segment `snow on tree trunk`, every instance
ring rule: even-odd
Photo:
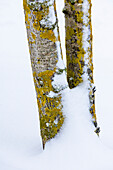
[[[88,92],[89,90],[89,110],[92,116],[92,120],[96,128],[95,132],[99,135],[100,129],[97,124],[97,121],[95,107],[95,92],[96,90],[94,85],[93,74],[93,65],[92,46],[92,33],[91,14],[91,0],[65,0],[65,6],[63,10],[65,17],[66,38],[66,49],[67,69],[67,77],[68,83],[70,88],[73,88],[83,81],[82,79],[82,75],[83,73],[87,74],[89,85]],[[84,27],[85,25],[87,31],[85,33],[84,31]],[[84,37],[88,37],[86,38],[84,40]],[[83,9],[86,8],[86,11]]]
[[[65,0],[65,6],[63,10],[63,11],[65,15],[65,19],[66,37],[66,49],[67,67],[67,77],[68,83],[70,88],[76,87],[77,85],[83,81],[82,78],[84,62],[84,56],[83,41],[82,43],[83,37],[83,13],[82,8],[83,4],[83,0],[77,0],[79,1],[71,0]]]
[[[96,87],[94,86],[93,69],[94,69],[93,66],[93,61],[92,44],[92,31],[91,14],[91,9],[92,3],[91,5],[91,0],[84,0],[84,18],[83,16],[84,24],[84,34],[86,38],[84,40],[85,48],[84,48],[86,53],[85,54],[85,58],[84,56],[85,62],[85,69],[84,69],[87,74],[87,76],[89,84],[89,89],[88,87],[89,95],[89,110],[92,116],[92,120],[94,124],[94,125],[96,128],[95,132],[99,135],[100,129],[98,126],[97,122],[95,106],[95,97]]]
[[[37,1],[33,0],[26,1],[28,0],[23,0],[24,11],[25,15],[25,22],[26,24],[28,41],[32,68],[35,87],[39,112],[40,121],[41,137],[42,135],[43,148],[45,147],[45,143],[52,138],[54,138],[61,128],[64,121],[64,117],[62,112],[61,91],[64,87],[65,85],[57,83],[57,77],[62,77],[63,79],[65,75],[65,71],[62,59],[62,54],[61,50],[60,39],[58,29],[58,22],[56,12],[56,8],[55,1],[53,0],[41,0]]]

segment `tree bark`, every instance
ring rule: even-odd
[[[62,57],[61,47],[60,42],[60,38],[58,30],[58,22],[57,18],[55,1],[53,0],[43,0],[38,1],[32,0],[26,1],[28,0],[23,0],[24,11],[25,15],[25,20],[27,32],[28,41],[30,54],[31,63],[33,74],[34,81],[36,92],[38,106],[40,121],[40,127],[43,145],[43,150],[46,142],[52,138],[58,133],[61,128],[64,121],[64,118],[62,108],[63,106],[61,100],[62,96],[61,95],[61,90],[65,87],[62,85],[59,86],[55,80],[54,82],[55,76],[59,76],[63,75],[65,69],[63,64]]]
[[[75,0],[65,0],[65,6],[63,10],[63,11],[65,15],[65,19],[66,37],[66,49],[67,67],[67,80],[70,88],[74,88],[75,87],[80,83],[83,81],[82,78],[84,62],[84,56],[83,41],[82,43],[83,37],[83,13],[82,8],[83,4],[83,0],[73,1]]]
[[[100,131],[97,122],[95,107],[95,93],[96,89],[94,85],[93,72],[93,64],[92,45],[92,32],[91,13],[91,0],[69,0],[65,0],[65,6],[63,10],[63,11],[65,15],[65,20],[66,40],[66,50],[67,70],[67,80],[70,88],[73,88],[83,81],[82,77],[83,73],[87,74],[89,85],[88,89],[89,93],[89,110],[92,116],[92,120],[96,129],[95,131],[98,135]],[[88,12],[84,13],[84,1],[85,3],[87,1],[87,7],[86,7]],[[88,33],[84,33],[84,27],[86,27],[88,31]],[[84,43],[84,34],[88,34],[86,38]],[[87,21],[84,20],[84,17],[86,17]]]
[[[85,43],[87,42],[87,48],[85,50],[86,54],[85,55],[85,65],[87,73],[88,81],[89,85],[88,89],[89,95],[89,110],[91,114],[92,118],[92,121],[96,129],[95,131],[99,136],[100,128],[98,127],[97,120],[95,106],[95,97],[96,87],[94,85],[93,70],[94,70],[93,65],[93,58],[92,41],[93,39],[92,30],[91,13],[91,6],[92,8],[91,0],[87,0],[86,3],[87,1],[87,10],[85,14],[84,12],[84,16],[87,18],[85,24],[84,22],[84,27],[87,31],[88,30],[86,42]]]

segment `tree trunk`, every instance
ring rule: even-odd
[[[67,77],[68,83],[70,88],[73,88],[83,81],[82,78],[82,74],[86,72],[89,84],[88,92],[89,90],[89,110],[92,116],[92,120],[96,129],[95,131],[98,135],[100,131],[100,128],[98,128],[95,107],[95,92],[96,90],[94,85],[93,74],[93,65],[92,46],[92,33],[91,14],[91,0],[65,0],[65,6],[63,10],[63,11],[65,15],[65,19],[66,37],[66,49],[67,69]],[[87,3],[85,7],[88,11],[84,12],[84,2],[88,2]],[[88,30],[85,34],[84,32],[84,27]],[[84,40],[84,36],[86,34],[88,38]],[[86,21],[84,17],[88,19]]]
[[[89,57],[88,67],[87,72],[89,77],[88,81],[89,79],[89,92],[90,108],[90,112],[92,116],[94,125],[96,128],[95,133],[96,131],[97,135],[99,135],[100,129],[100,128],[96,126],[98,126],[97,121],[96,115],[95,104],[95,93],[96,89],[94,85],[93,72],[93,68],[94,70],[93,65],[93,60],[92,45],[92,37],[93,39],[92,34],[92,30],[91,15],[91,7],[92,5],[91,0],[88,0],[89,5],[89,9],[88,13],[89,13],[88,17],[89,21],[88,19],[89,23],[88,22],[89,27],[89,36],[90,38],[88,40],[89,44],[90,44],[88,49]]]
[[[63,11],[65,14],[65,19],[66,37],[66,48],[67,66],[67,80],[70,88],[76,87],[78,84],[82,82],[82,78],[84,62],[84,56],[83,41],[82,43],[83,37],[83,13],[82,8],[83,4],[83,0],[73,1],[75,0],[66,0],[65,2],[65,6]]]
[[[86,54],[85,55],[85,64],[88,80],[89,85],[88,89],[89,93],[89,110],[91,114],[93,123],[96,128],[95,133],[96,131],[97,135],[99,135],[100,129],[98,126],[97,121],[96,115],[95,104],[95,97],[96,87],[94,86],[93,69],[94,69],[93,66],[93,60],[92,43],[92,38],[93,38],[92,34],[92,30],[91,15],[91,9],[92,3],[91,5],[91,0],[86,0],[88,1],[84,1],[88,3],[84,5],[87,5],[86,9],[87,9],[84,14],[84,15],[86,18],[86,20],[84,22],[84,29],[86,29],[87,34],[87,38],[85,44],[87,41],[87,48],[85,50]]]
[[[52,138],[58,133],[61,128],[64,121],[64,118],[62,110],[62,104],[61,99],[62,97],[60,92],[65,87],[62,85],[59,86],[58,82],[55,82],[57,76],[63,76],[64,78],[64,73],[65,71],[62,59],[62,54],[61,50],[60,39],[58,29],[58,22],[56,12],[56,6],[54,0],[42,0],[38,1],[32,0],[26,1],[28,0],[23,0],[24,11],[25,15],[25,22],[26,24],[28,41],[32,68],[34,81],[36,92],[38,106],[40,121],[40,126],[43,145],[43,149],[45,147],[45,143]]]

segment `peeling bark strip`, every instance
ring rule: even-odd
[[[65,19],[66,37],[66,48],[67,66],[67,77],[68,83],[70,88],[76,87],[78,84],[82,82],[82,78],[84,62],[84,52],[82,38],[83,40],[83,12],[82,10],[83,0],[65,0],[65,6],[63,10],[63,11],[65,15]]]
[[[23,0],[24,11],[25,15],[25,22],[26,24],[28,41],[32,68],[35,86],[37,98],[38,108],[39,109],[40,125],[42,140],[43,144],[43,148],[45,147],[45,143],[52,138],[58,133],[61,128],[64,121],[64,118],[62,110],[61,95],[60,91],[65,87],[61,87],[63,86],[58,87],[56,82],[55,84],[54,79],[54,77],[62,74],[64,70],[64,66],[63,63],[61,68],[58,64],[59,62],[61,66],[62,60],[60,42],[58,30],[58,23],[56,15],[56,9],[54,0],[42,0],[37,1],[33,0],[26,1],[28,0]]]
[[[94,124],[94,125],[96,128],[95,133],[96,131],[97,135],[99,135],[100,129],[98,126],[97,121],[96,115],[95,104],[95,97],[96,87],[94,86],[93,71],[94,67],[93,69],[93,60],[92,45],[92,30],[91,15],[91,9],[92,3],[91,5],[91,0],[86,0],[87,4],[87,10],[85,14],[84,14],[86,18],[85,29],[89,30],[88,31],[87,40],[86,39],[87,43],[87,47],[86,52],[85,63],[88,77],[89,85],[88,92],[89,90],[89,101],[90,107],[89,105],[89,110],[92,116],[92,120]]]

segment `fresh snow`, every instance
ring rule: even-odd
[[[88,100],[88,85],[85,75],[84,78],[84,82],[77,87],[71,90],[67,88],[63,90],[63,101],[65,117],[65,122],[60,133],[54,139],[47,143],[44,152],[42,148],[39,125],[39,119],[35,94],[35,90],[32,75],[27,39],[26,30],[24,22],[24,17],[22,1],[13,0],[11,1],[5,0],[0,2],[0,170],[113,170],[113,107],[112,101],[113,91],[113,66],[112,48],[113,30],[112,32],[113,24],[113,0],[92,0],[93,6],[92,10],[93,14],[93,38],[94,68],[95,84],[97,88],[96,97],[96,106],[98,122],[101,128],[100,138],[94,132],[94,128],[91,121],[91,117],[88,110],[89,101]],[[62,13],[62,16],[57,15],[60,19],[60,30],[63,49],[63,53],[65,53],[64,47],[65,33],[62,29],[64,28],[64,18]],[[61,14],[63,6],[63,0],[57,0],[57,8]]]

